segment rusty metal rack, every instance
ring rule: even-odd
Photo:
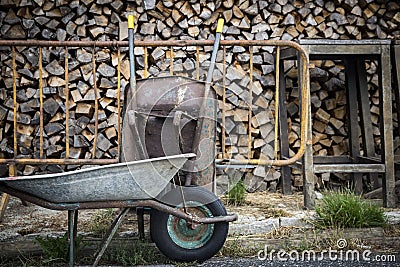
[[[69,143],[67,140],[65,158],[54,159],[44,158],[43,153],[43,116],[42,47],[65,47],[65,80],[68,81],[68,49],[72,47],[105,47],[112,47],[117,49],[118,57],[118,67],[117,71],[118,79],[117,87],[118,91],[118,146],[121,146],[121,105],[120,101],[121,77],[121,48],[129,45],[127,41],[51,41],[29,40],[0,40],[0,46],[11,47],[12,51],[14,120],[13,119],[14,158],[0,158],[0,164],[9,164],[9,176],[16,176],[16,165],[25,164],[41,165],[45,164],[74,165],[100,165],[120,162],[120,153],[116,159],[95,159],[98,125],[98,99],[96,82],[94,79],[95,103],[95,131],[92,154],[92,159],[75,159],[69,158]],[[235,40],[223,40],[219,43],[224,49],[229,46],[240,46],[247,47],[250,52],[250,79],[254,79],[252,74],[253,68],[253,46],[271,46],[276,47],[277,58],[276,63],[276,89],[275,114],[276,122],[274,159],[250,159],[236,160],[226,157],[225,150],[225,135],[222,133],[222,145],[223,157],[216,160],[217,164],[241,165],[245,164],[256,165],[283,166],[294,164],[302,159],[304,153],[311,144],[311,136],[307,136],[310,122],[309,107],[309,94],[308,69],[309,61],[307,52],[297,43],[291,41],[273,40],[258,41],[254,40],[247,41]],[[15,60],[16,54],[16,47],[39,47],[39,61],[40,123],[39,127],[40,135],[40,158],[18,158],[17,135],[17,81],[16,64]],[[299,73],[301,81],[300,88],[301,95],[300,99],[301,105],[300,115],[301,119],[300,147],[295,155],[290,158],[283,158],[278,156],[278,117],[283,113],[279,110],[283,103],[279,100],[280,84],[279,80],[284,73],[280,64],[280,52],[283,47],[290,48],[296,51],[299,58]],[[144,47],[144,76],[148,78],[148,48],[155,47],[170,47],[171,61],[170,75],[173,75],[173,47],[196,47],[196,55],[197,79],[199,79],[199,46],[213,46],[213,40],[175,40],[173,41],[135,41],[135,47]],[[65,104],[65,133],[69,132],[68,118],[69,114],[69,87],[67,82],[65,86],[66,99]],[[1,211],[0,216],[1,220],[8,201],[8,194],[3,194],[0,207]],[[310,207],[312,194],[305,193],[305,206]],[[94,48],[92,53],[93,75],[95,80],[96,69]],[[312,181],[305,180],[305,190],[313,190]],[[251,123],[249,123],[248,140],[249,151],[251,151]],[[225,110],[222,110],[222,129],[225,129],[224,123],[225,119]],[[249,94],[252,99],[252,87],[250,82]],[[252,115],[251,104],[249,110],[249,119]],[[224,94],[223,101],[225,100],[225,85],[223,89]]]

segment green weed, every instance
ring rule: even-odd
[[[386,218],[384,214],[384,210],[375,204],[361,200],[361,197],[355,195],[349,191],[344,192],[331,192],[324,196],[323,200],[315,207],[316,215],[315,226],[322,228],[349,228],[353,227],[357,228],[370,227],[381,227],[386,225]]]
[[[230,189],[228,193],[228,198],[227,200],[229,204],[237,205],[241,205],[245,203],[245,196],[246,190],[244,182],[241,180],[240,180],[231,188]]]
[[[41,247],[44,253],[46,259],[44,263],[54,262],[59,261],[68,261],[69,249],[69,242],[68,231],[63,236],[55,238],[45,238],[37,237],[36,240]],[[83,237],[81,236],[77,236],[75,242],[75,250],[77,254],[84,246],[82,241]]]
[[[108,209],[101,209],[96,212],[89,227],[92,232],[94,236],[103,237],[107,232],[114,218],[114,210],[110,208]]]

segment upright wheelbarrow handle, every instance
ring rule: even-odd
[[[128,15],[128,31],[129,51],[130,73],[130,88],[133,97],[131,101],[132,101],[131,105],[132,109],[129,111],[134,115],[129,119],[133,122],[129,123],[133,131],[133,134],[136,148],[138,152],[139,159],[145,159],[145,154],[142,141],[141,141],[136,121],[136,117],[135,112],[137,107],[136,98],[136,91],[137,87],[136,85],[135,66],[134,43],[134,15]]]
[[[199,113],[200,114],[196,129],[195,136],[193,144],[193,151],[197,156],[196,161],[201,155],[199,150],[200,138],[201,132],[203,127],[208,103],[208,98],[211,87],[211,83],[213,78],[213,73],[215,68],[217,53],[218,53],[219,45],[224,24],[224,19],[219,17],[216,30],[216,35],[213,47],[210,65],[209,68],[206,80],[204,92],[204,97]],[[185,184],[186,186],[190,185],[195,175],[194,171],[196,167],[196,163],[191,161],[190,169],[190,173],[186,177]],[[214,192],[214,185],[213,190]]]
[[[223,29],[224,23],[224,19],[219,17],[216,30],[216,34],[215,41],[213,47],[211,61],[207,76],[206,83],[205,93],[205,97],[207,97],[211,86],[211,84],[213,77],[213,72],[215,68],[216,59],[220,41],[221,39],[221,34]]]

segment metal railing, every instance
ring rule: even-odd
[[[42,73],[42,47],[65,47],[65,78],[66,82],[65,89],[66,99],[65,103],[66,109],[66,135],[68,135],[69,129],[68,119],[69,111],[68,62],[68,47],[113,47],[117,48],[118,54],[118,65],[117,69],[118,81],[117,87],[118,99],[118,146],[120,146],[121,136],[121,105],[120,101],[121,59],[121,47],[128,47],[128,41],[51,41],[29,40],[0,40],[0,46],[7,46],[12,47],[13,71],[14,133],[14,157],[10,159],[0,159],[0,164],[59,164],[63,165],[74,164],[108,164],[118,162],[119,154],[117,159],[94,159],[96,148],[98,129],[98,95],[96,81],[96,69],[94,49],[92,51],[93,77],[95,95],[94,106],[95,130],[92,154],[92,159],[69,159],[69,142],[66,142],[66,157],[63,159],[43,159],[43,96]],[[223,48],[224,58],[224,71],[226,71],[225,55],[227,46],[239,46],[248,47],[250,52],[250,79],[249,94],[250,98],[249,102],[252,103],[253,55],[253,46],[276,46],[275,75],[276,73],[275,117],[274,159],[251,159],[251,152],[252,144],[251,133],[252,127],[250,122],[252,115],[252,108],[250,103],[248,112],[249,116],[248,131],[248,159],[238,160],[227,158],[225,150],[226,145],[225,134],[222,134],[222,148],[223,158],[216,161],[219,162],[229,162],[229,164],[246,164],[280,166],[284,166],[293,164],[301,158],[304,153],[307,142],[306,137],[306,130],[308,118],[309,94],[308,70],[309,62],[307,53],[300,45],[292,41],[274,40],[222,40],[220,44]],[[15,50],[15,46],[20,46],[29,47],[34,46],[39,47],[39,68],[40,114],[40,159],[17,158],[17,101],[16,93],[17,87],[16,77]],[[287,47],[297,50],[301,64],[299,67],[301,99],[300,124],[301,122],[300,141],[300,146],[297,152],[293,157],[285,159],[277,159],[278,147],[278,128],[279,84],[278,79],[279,75],[280,47]],[[199,46],[213,46],[213,40],[173,40],[171,41],[135,41],[135,47],[144,47],[144,78],[148,77],[148,47],[170,47],[170,75],[173,75],[174,54],[173,47],[196,46],[196,77],[198,80],[200,76],[199,59]],[[223,104],[222,115],[222,128],[225,129],[225,106]],[[225,79],[223,85],[223,95],[222,100],[225,104],[226,98]]]

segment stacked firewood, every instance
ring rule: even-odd
[[[66,1],[24,0],[18,1],[0,0],[0,38],[5,39],[77,40],[117,40],[126,38],[125,24],[128,13],[136,15],[135,38],[149,40],[190,39],[213,39],[218,16],[225,18],[224,39],[259,40],[273,39],[294,40],[305,38],[354,39],[391,38],[400,36],[400,5],[397,1],[347,0],[323,1],[280,0],[272,1],[231,0],[225,1],[167,1],[145,0],[141,1],[101,0]],[[68,64],[69,78],[65,80],[65,48],[43,48],[43,88],[44,98],[43,113],[45,137],[43,147],[45,158],[61,158],[65,156],[65,142],[69,140],[71,158],[93,158],[95,81],[98,90],[99,110],[99,133],[95,158],[115,158],[117,154],[117,56],[115,48],[102,49],[98,48],[70,48]],[[273,47],[254,47],[252,87],[253,92],[251,104],[248,92],[250,81],[250,53],[246,47],[229,47],[226,56],[226,75],[223,75],[223,53],[219,51],[214,78],[219,98],[222,98],[222,80],[226,77],[226,151],[232,158],[270,158],[274,157],[274,113],[275,61]],[[311,71],[311,97],[313,113],[313,139],[315,155],[339,155],[347,153],[346,103],[343,68],[340,62],[321,61],[312,63],[316,66]],[[16,47],[18,114],[18,157],[38,157],[40,152],[39,141],[39,124],[40,118],[38,47]],[[13,82],[11,48],[1,47],[0,108],[0,157],[13,157],[13,104],[12,92]],[[169,72],[172,57],[174,74],[196,78],[196,51],[194,47],[174,48],[172,54],[168,47],[148,48],[148,77],[155,77]],[[296,63],[289,62],[285,64],[291,154],[295,153],[299,145],[299,105]],[[275,188],[280,175],[278,170],[258,166],[242,175],[250,191],[257,189]],[[368,66],[372,119],[377,138],[379,134],[376,64],[372,61]],[[211,47],[200,48],[199,59],[201,69],[198,76],[204,80],[211,55]],[[137,78],[145,78],[145,50],[139,46],[135,49]],[[129,64],[125,49],[121,50],[121,89],[125,89],[129,80]],[[65,134],[66,82],[69,87],[69,133]],[[34,166],[26,166],[19,170],[26,175],[45,170]],[[251,141],[252,151],[248,151],[247,127],[251,124]],[[294,186],[301,186],[301,176],[294,172]],[[219,155],[221,151],[223,130],[219,128]],[[92,53],[94,49],[96,80],[93,75]],[[51,171],[62,170],[60,166],[52,166]],[[252,104],[252,115],[249,122],[248,111]]]
[[[99,131],[95,155],[92,155],[92,144],[95,132],[95,95],[92,59],[92,49],[76,48],[68,49],[68,82],[65,76],[65,48],[42,48],[43,69],[38,68],[39,52],[38,48],[23,48],[15,51],[15,56],[17,95],[17,138],[18,146],[17,157],[39,157],[42,149],[44,158],[64,158],[67,137],[70,145],[70,158],[114,158],[118,155],[117,144],[118,104],[117,100],[116,53],[112,53],[107,49],[97,49],[95,53],[96,75],[96,85],[98,93],[98,127]],[[1,89],[2,111],[2,132],[2,150],[10,156],[14,153],[13,149],[13,123],[14,119],[12,53],[8,50],[2,52],[3,64],[2,80],[6,86]],[[42,79],[43,105],[43,139],[42,148],[40,145],[40,118],[41,114],[40,105],[40,71]],[[27,165],[22,171],[24,175],[32,174],[38,168]],[[66,110],[68,106],[69,112],[69,129],[68,138],[66,134]],[[69,101],[66,102],[66,83],[68,83]],[[52,165],[51,169],[61,169]]]

